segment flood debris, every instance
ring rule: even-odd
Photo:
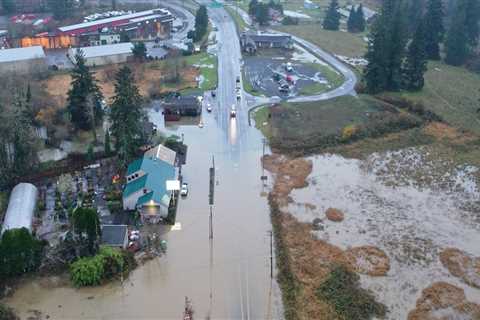
[[[325,213],[327,219],[333,222],[340,222],[344,220],[344,213],[338,209],[332,208],[328,208]]]
[[[480,305],[474,303],[467,300],[463,289],[460,288],[446,282],[436,282],[429,287],[423,290],[421,296],[417,301],[415,309],[408,314],[408,320],[437,320],[460,319],[480,319]]]
[[[451,274],[456,277],[461,278],[464,282],[473,287],[480,288],[480,257],[474,257],[463,251],[456,248],[445,248],[440,254],[440,260],[443,266],[448,269]]]

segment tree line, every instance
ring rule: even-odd
[[[270,9],[277,11],[281,14],[283,14],[283,7],[281,4],[271,0],[267,3],[256,0],[251,0],[248,7],[248,14],[260,25],[266,25],[271,21],[270,13]]]
[[[395,91],[400,89],[413,90],[421,90],[424,85],[424,73],[427,71],[427,59],[437,60],[441,58],[441,45],[443,41],[444,53],[444,59],[447,64],[458,66],[464,64],[471,53],[478,44],[479,30],[480,6],[478,0],[457,0],[453,8],[448,11],[452,12],[449,17],[445,16],[442,0],[428,0],[417,15],[416,20],[411,22],[413,10],[407,9],[411,1],[385,0],[380,12],[371,26],[370,30],[368,48],[366,58],[369,62],[364,71],[364,82],[366,89],[369,93],[376,93],[387,90]],[[409,34],[409,27],[412,23],[416,27]]]

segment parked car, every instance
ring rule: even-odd
[[[180,193],[182,197],[186,197],[188,194],[188,183],[184,182],[183,182],[181,186],[181,188]]]

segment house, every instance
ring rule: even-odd
[[[20,183],[14,187],[11,193],[7,210],[5,216],[2,228],[2,233],[10,229],[25,228],[32,232],[33,220],[38,198],[38,189],[33,184],[27,183]]]
[[[186,116],[195,117],[200,115],[202,111],[202,106],[200,100],[195,96],[174,96],[164,101],[162,105],[164,110],[164,119],[167,121],[178,121],[182,116]]]
[[[244,32],[240,37],[240,42],[243,52],[254,53],[259,49],[266,48],[293,49],[293,41],[291,36],[287,35],[272,33],[248,32]]]
[[[314,10],[312,9],[317,9],[319,6],[314,3],[310,0],[304,0],[304,8],[307,9]]]
[[[35,72],[41,72],[47,70],[46,56],[42,47],[40,46],[34,46],[34,47],[6,49],[0,50],[0,74],[11,72],[23,74]]]
[[[128,229],[127,225],[101,225],[101,240],[102,244],[112,247],[123,249],[126,249],[128,244]]]
[[[143,222],[156,223],[166,218],[171,210],[175,210],[177,203],[179,184],[179,169],[175,165],[176,157],[175,152],[163,146],[159,146],[147,151],[142,158],[137,159],[129,164],[126,175],[126,184],[123,191],[123,206],[124,210],[137,210]]]
[[[128,42],[126,43],[121,43],[108,45],[92,46],[82,47],[77,49],[73,48],[69,49],[68,54],[69,57],[72,62],[75,63],[75,55],[77,50],[82,50],[87,66],[98,66],[110,64],[124,63],[127,62],[128,58],[133,55],[132,51],[133,47],[134,47],[132,43]]]

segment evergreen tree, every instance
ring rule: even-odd
[[[110,135],[108,129],[105,133],[104,142],[104,152],[107,157],[111,155],[112,153],[110,139]]]
[[[427,70],[427,58],[425,48],[425,27],[423,22],[421,22],[417,25],[417,29],[414,34],[413,38],[408,47],[408,51],[404,66],[403,74],[404,78],[404,88],[408,90],[415,91],[421,90],[424,86],[424,74]]]
[[[323,28],[327,30],[339,30],[340,22],[340,14],[338,11],[339,7],[338,2],[338,0],[331,0],[330,4],[327,10],[325,18],[323,22]]]
[[[70,90],[68,92],[67,107],[72,123],[76,129],[89,130],[95,125],[100,124],[103,117],[103,112],[101,106],[102,95],[96,82],[94,75],[86,64],[85,59],[81,50],[77,50],[75,56],[75,65],[71,72],[72,81]]]
[[[195,42],[199,41],[203,38],[207,31],[208,27],[208,15],[206,6],[202,5],[201,5],[197,11],[196,13],[195,20],[195,29],[194,40]]]
[[[255,13],[254,15],[256,22],[263,26],[263,25],[267,25],[270,19],[269,14],[269,9],[268,5],[263,3],[259,3],[255,8]]]
[[[480,4],[479,0],[467,0],[466,9],[466,20],[465,22],[467,31],[468,39],[470,47],[476,47],[478,41],[480,29],[480,24],[479,26],[480,18]]]
[[[258,6],[258,0],[251,0],[249,4],[248,11],[248,13],[250,16],[254,16],[256,11],[256,7]]]
[[[446,38],[445,47],[446,52],[445,63],[456,66],[461,65],[465,62],[468,55],[468,44],[469,38],[467,26],[466,21],[467,13],[466,15],[467,3],[468,0],[458,0],[457,6],[453,15],[451,21]]]
[[[444,17],[442,0],[428,0],[427,8],[424,20],[425,20],[425,41],[427,57],[433,60],[440,60],[440,50],[439,43],[442,42],[445,30],[444,31],[443,17]]]
[[[135,42],[133,49],[132,47],[132,51],[134,58],[138,61],[144,61],[147,57],[147,49],[144,43],[145,42],[137,42],[136,44]]]
[[[75,4],[75,0],[48,0],[48,5],[50,9],[53,13],[55,19],[60,20],[68,18],[72,16],[74,11]]]
[[[115,140],[115,148],[123,164],[127,164],[135,155],[138,148],[143,142],[143,132],[142,125],[143,115],[141,103],[141,98],[137,86],[135,85],[134,78],[130,69],[126,66],[119,70],[116,76],[115,90],[115,94],[110,112],[110,119],[112,123],[111,132]]]
[[[413,35],[416,31],[417,27],[421,20],[423,16],[424,4],[424,0],[409,0],[407,4],[408,9],[408,13],[407,15],[408,19],[408,23],[407,27],[409,35]]]
[[[16,10],[15,0],[1,0],[2,7],[5,13],[7,14],[11,14],[15,12]]]
[[[74,210],[72,214],[72,219],[73,231],[80,237],[81,241],[85,241],[87,243],[90,254],[95,254],[98,249],[98,243],[101,236],[101,229],[97,209],[80,207]]]
[[[358,32],[364,32],[366,27],[365,15],[364,14],[363,5],[362,3],[357,7],[356,16],[356,28]]]
[[[385,0],[382,7],[380,14],[375,21],[371,30],[366,58],[369,62],[364,72],[364,79],[367,91],[371,93],[377,93],[386,90],[397,90],[401,87],[402,77],[402,64],[406,40],[405,23],[402,4],[394,0]]]
[[[355,10],[354,5],[352,5],[347,22],[347,30],[350,32],[356,32],[357,20],[357,15]]]

